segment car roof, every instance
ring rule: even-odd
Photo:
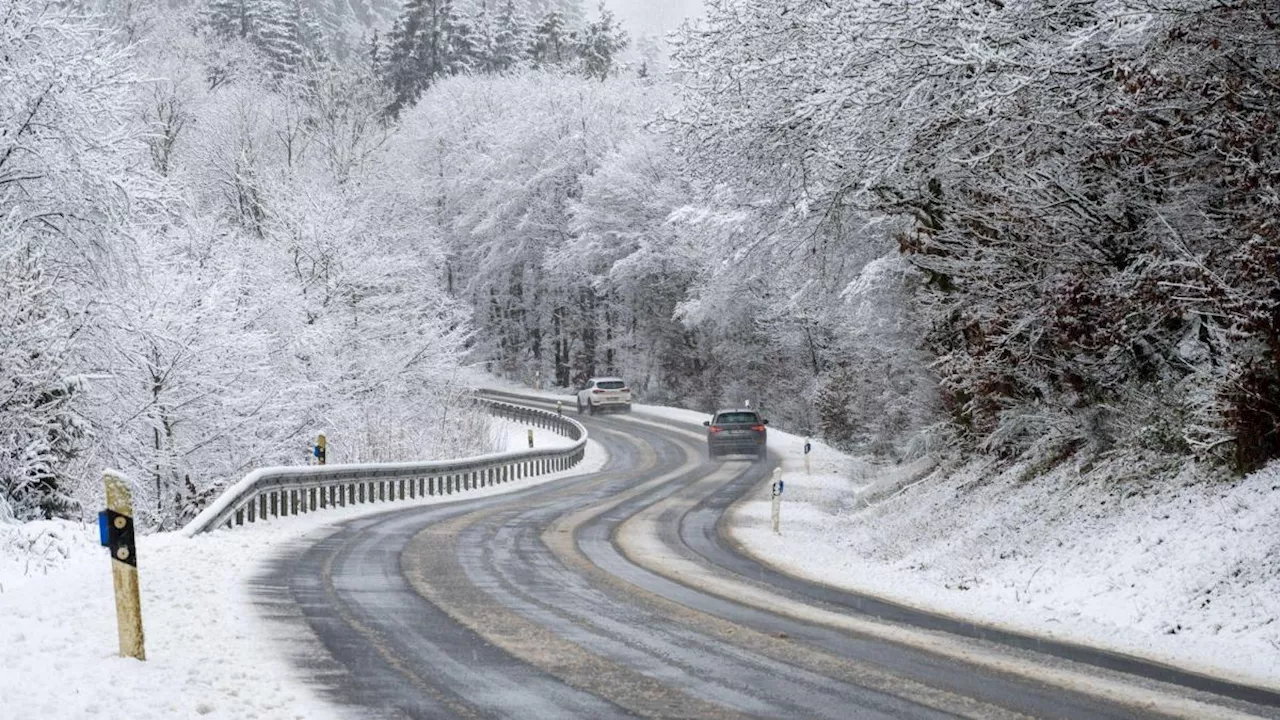
[[[601,376],[599,377],[593,377],[588,380],[588,382],[613,381],[622,381],[622,378],[618,377],[610,376]]]
[[[718,415],[726,413],[748,413],[759,414],[758,410],[751,408],[729,408],[725,409],[716,410],[715,415]]]

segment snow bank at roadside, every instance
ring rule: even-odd
[[[276,546],[324,533],[335,522],[391,509],[458,501],[508,492],[600,469],[608,456],[596,442],[588,442],[585,460],[566,472],[526,479],[457,496],[331,510],[187,538],[178,533],[163,533],[139,539],[140,579],[148,661],[119,659],[110,563],[97,538],[97,526],[64,522],[0,525],[0,668],[0,695],[6,717],[58,720],[97,717],[161,718],[292,719],[322,720],[339,716],[299,677],[287,659],[289,648],[281,626],[258,617],[247,586]],[[525,446],[527,429],[508,422],[501,426],[502,440],[514,449]],[[566,440],[535,431],[535,445]]]
[[[816,443],[811,475],[805,475],[797,438],[773,432],[770,446],[784,458],[785,494],[781,537],[769,529],[770,502],[763,487],[736,508],[732,533],[748,552],[797,575],[936,612],[1028,633],[1094,645],[1262,685],[1280,687],[1280,483],[1280,463],[1232,484],[1208,485],[1183,477],[1135,489],[1128,467],[1099,467],[1082,477],[1074,468],[1063,468],[1027,483],[1023,466],[995,473],[983,464],[936,470],[924,462],[902,467],[878,467],[862,458],[848,457]]]
[[[491,422],[492,445],[495,452],[509,452],[529,449],[528,432],[533,430],[534,449],[566,447],[572,445],[576,442],[551,430],[524,425],[511,420],[494,418]]]

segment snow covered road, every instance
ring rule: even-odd
[[[708,462],[696,427],[654,417],[616,416],[585,420],[610,459],[600,471],[498,497],[395,512],[346,522],[321,540],[283,551],[255,589],[267,612],[313,640],[295,645],[297,661],[330,698],[357,716],[422,717],[869,717],[1223,717],[1278,714],[1274,710],[962,635],[907,617],[881,621],[863,598],[778,573],[739,554],[720,532],[720,519],[734,499],[767,480],[771,465],[744,461]]]

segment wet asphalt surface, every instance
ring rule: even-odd
[[[610,457],[601,471],[499,496],[400,510],[345,522],[279,553],[253,585],[259,607],[296,637],[287,650],[303,675],[350,717],[427,718],[599,718],[630,717],[907,718],[982,717],[1112,718],[1246,716],[1280,717],[1276,696],[1120,657],[1121,666],[1069,646],[1035,648],[1036,642],[925,616],[781,574],[739,553],[721,532],[729,504],[767,481],[773,463],[731,459],[711,462],[690,430],[608,416],[582,419]],[[1024,663],[1192,703],[1147,704],[1140,696],[1099,692],[1089,683],[1061,683],[1015,669]],[[823,621],[832,614],[916,629],[920,641],[898,642]],[[999,664],[971,662],[933,647],[957,645],[1002,658]]]

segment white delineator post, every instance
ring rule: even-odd
[[[780,534],[780,510],[781,498],[784,488],[784,482],[782,479],[782,468],[775,468],[773,475],[773,481],[771,486],[772,502],[772,528],[775,534]]]
[[[528,431],[528,446],[530,449],[534,448],[534,432],[531,427]]]
[[[104,471],[107,504],[105,540],[111,552],[112,572],[117,614],[120,656],[145,660],[144,636],[142,623],[133,512],[131,494],[123,477],[112,471]]]
[[[804,447],[804,466],[806,475],[811,475],[811,470],[810,461],[811,443],[809,438],[806,437]]]

